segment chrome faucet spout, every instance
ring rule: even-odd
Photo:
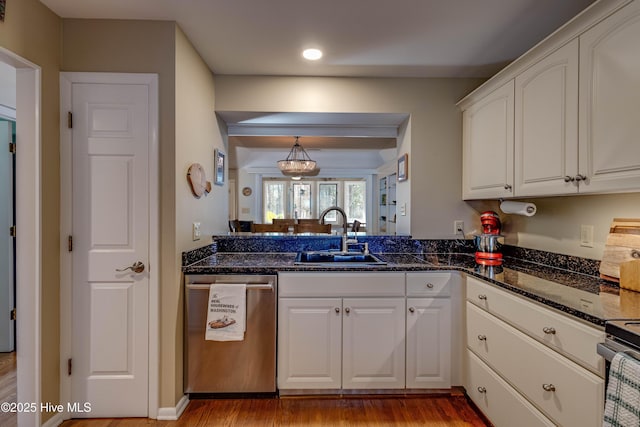
[[[325,222],[325,217],[327,213],[334,210],[341,214],[343,221],[343,233],[346,237],[347,233],[347,216],[344,210],[338,206],[331,206],[323,211],[320,216],[320,221],[323,225]]]

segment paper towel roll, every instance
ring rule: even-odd
[[[510,201],[503,201],[500,205],[500,209],[505,213],[510,214],[514,214],[528,216],[532,216],[536,214],[537,209],[534,203],[530,203]]]

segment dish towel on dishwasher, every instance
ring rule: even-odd
[[[603,427],[636,427],[640,426],[640,361],[626,354],[618,352],[612,360],[609,373],[609,382],[607,388]]]
[[[207,317],[205,340],[222,341],[242,341],[244,338],[244,334],[246,326],[246,284],[227,284],[219,283],[210,285]]]

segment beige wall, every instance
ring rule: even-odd
[[[409,181],[398,184],[398,203],[407,202],[408,219],[403,219],[399,225],[402,230],[410,229],[413,236],[419,238],[453,238],[453,219],[461,219],[470,224],[477,216],[476,212],[467,204],[461,200],[461,113],[454,104],[483,81],[479,79],[401,79],[345,78],[221,76],[216,76],[216,109],[221,111],[296,112],[350,112],[373,113],[407,113],[411,115],[410,126],[401,141],[400,153],[409,152]]]
[[[175,371],[164,373],[161,377],[163,393],[171,387],[175,389],[174,397],[176,402],[183,396],[183,342],[182,338],[183,322],[183,295],[180,280],[181,252],[211,243],[211,235],[227,231],[228,186],[214,185],[214,148],[227,152],[214,112],[214,76],[179,27],[176,31],[176,153],[175,157],[176,207],[176,274],[173,280],[176,286],[163,289],[163,309],[172,316],[163,316],[163,331],[171,330],[176,332],[171,337],[163,333],[162,353],[164,358],[175,357]],[[212,183],[212,192],[199,198],[194,197],[186,179],[188,168],[193,163],[200,163],[205,169],[207,180]],[[194,221],[201,222],[202,240],[192,241],[192,225]],[[227,173],[224,180],[228,182]]]
[[[505,243],[519,246],[593,259],[601,260],[609,228],[614,218],[640,218],[640,192],[623,194],[589,195],[527,199],[522,201],[534,202],[537,207],[537,215],[530,217],[503,214],[499,209],[499,202],[469,202],[480,212],[485,209],[492,209],[499,213],[504,226]],[[580,228],[581,224],[594,226],[594,248],[580,247]],[[477,220],[476,229],[481,225]]]
[[[42,191],[41,208],[43,213],[42,224],[42,314],[42,401],[59,402],[59,249],[60,245],[59,226],[59,200],[60,196],[59,179],[59,115],[60,19],[37,0],[8,1],[4,22],[0,22],[0,46],[9,50],[41,67],[41,99],[42,105],[41,114],[42,136],[41,156],[42,160],[41,173],[41,187]],[[49,419],[52,414],[43,414],[43,421]]]

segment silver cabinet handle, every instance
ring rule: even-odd
[[[483,294],[479,294],[481,295],[478,295],[478,299],[483,300],[487,300],[487,296]]]
[[[512,188],[512,186],[508,184],[505,184],[504,187],[504,189],[510,191]]]
[[[486,335],[479,335],[477,336],[478,340],[482,341],[486,341],[487,339]]]
[[[138,261],[136,262],[130,266],[121,269],[117,269],[114,271],[119,272],[124,272],[130,269],[132,272],[137,273],[141,273],[145,270],[145,266],[142,262]]]
[[[543,384],[542,387],[545,390],[543,391],[551,392],[555,392],[556,390],[555,386],[552,384]]]
[[[568,183],[571,182],[575,181],[575,178],[567,175],[567,176],[564,177],[564,182]]]
[[[351,310],[350,309],[349,307],[348,307],[344,309],[345,313],[349,314]]]
[[[415,308],[414,307],[410,307],[409,310],[409,312],[413,313],[415,312]]]
[[[544,333],[547,334],[556,334],[556,332],[555,328],[551,327],[544,327],[543,330]]]
[[[486,393],[486,391],[487,391],[485,387],[480,386],[478,387],[477,388],[478,392],[481,393]]]
[[[585,175],[579,174],[575,176],[575,180],[578,182],[586,180],[588,178]]]
[[[336,307],[334,309],[336,313],[340,313],[340,308]]]
[[[431,283],[427,283],[426,286],[427,288],[432,289],[434,288],[434,285]]]
[[[640,251],[636,250],[632,250],[631,253],[631,257],[635,259],[640,259]]]

